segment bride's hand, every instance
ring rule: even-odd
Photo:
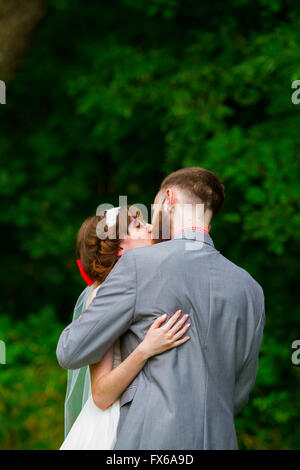
[[[184,315],[178,320],[181,314],[181,310],[177,310],[163,326],[159,326],[166,320],[166,313],[155,320],[149,329],[144,339],[138,347],[144,353],[147,358],[161,353],[167,350],[178,346],[186,342],[189,338],[189,336],[182,337],[184,333],[188,330],[190,323],[184,325],[188,317],[188,313]]]

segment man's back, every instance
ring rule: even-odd
[[[191,325],[189,330],[190,340],[183,345],[149,359],[142,371],[121,396],[121,415],[118,438],[115,449],[236,449],[237,445],[233,416],[247,401],[256,376],[259,350],[264,322],[264,301],[262,289],[249,274],[226,259],[216,250],[210,237],[204,234],[204,243],[200,245],[196,240],[176,239],[147,248],[132,250],[136,269],[136,293],[135,314],[129,330],[121,337],[122,360],[131,353],[143,338],[155,318],[164,313],[171,315],[179,308],[189,315]],[[183,236],[190,237],[195,236],[189,232]]]

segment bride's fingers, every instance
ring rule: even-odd
[[[153,328],[158,328],[166,319],[167,315],[165,314],[164,314],[160,316],[153,322],[152,327]]]
[[[164,329],[166,330],[170,330],[170,329],[175,323],[178,319],[181,314],[181,310],[177,310],[170,318],[166,324],[164,325]]]
[[[179,340],[174,343],[174,347],[176,347],[184,343],[190,339],[190,338],[191,337],[188,336],[184,337],[185,338]]]
[[[185,325],[184,326],[184,327],[179,330],[181,331],[179,331],[173,336],[173,340],[175,341],[182,337],[183,334],[189,329],[190,325],[190,323],[189,323]]]
[[[188,314],[186,314],[181,317],[170,330],[169,333],[173,335],[174,334],[179,330],[186,321],[188,317]]]

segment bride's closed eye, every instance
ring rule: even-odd
[[[139,243],[135,246],[131,246],[131,248],[133,248],[139,246],[144,246],[152,244],[151,235],[151,225],[146,223],[143,219],[142,217],[135,217],[131,219],[128,229],[128,238],[137,243]]]
[[[139,230],[146,227],[146,223],[140,219],[136,218],[135,218],[132,220],[130,225],[131,225],[133,229]]]

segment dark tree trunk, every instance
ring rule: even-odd
[[[4,80],[8,80],[14,72],[20,61],[29,42],[32,33],[44,15],[45,11],[45,4],[44,0],[0,0],[0,79]]]

